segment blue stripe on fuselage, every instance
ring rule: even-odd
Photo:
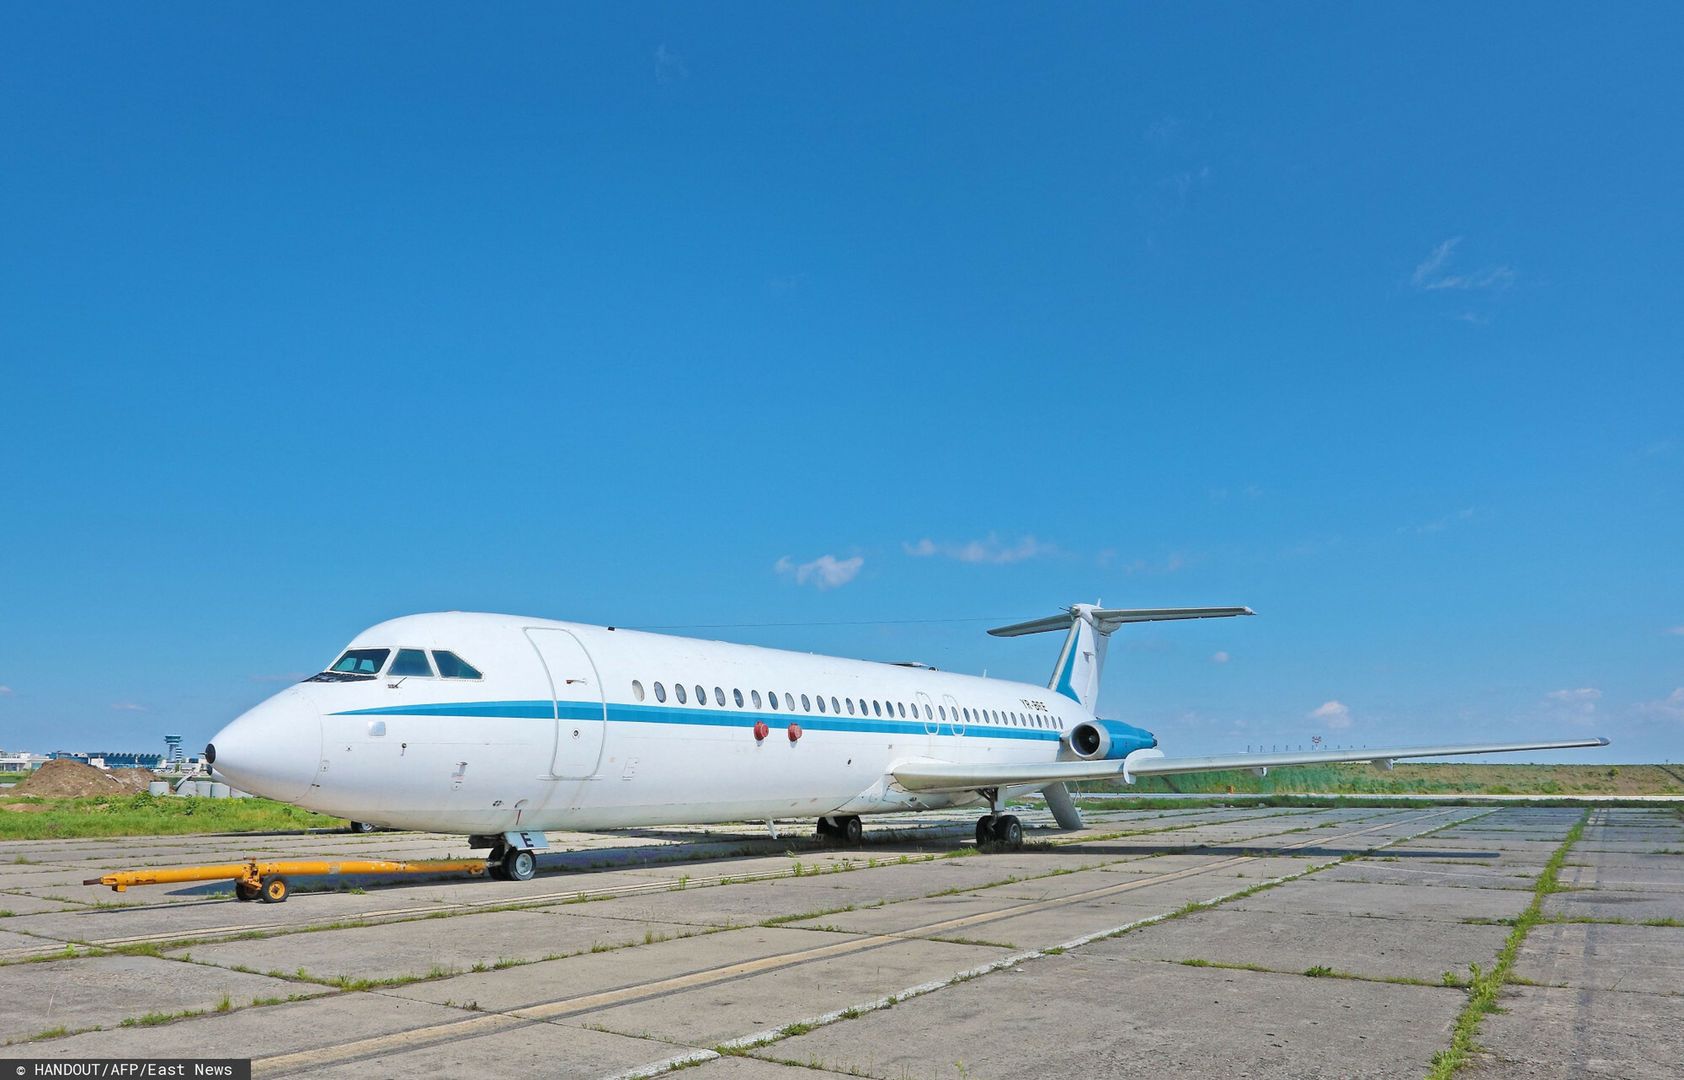
[[[800,714],[609,703],[608,719],[613,721],[701,726],[737,727],[763,721],[775,727],[796,721],[806,731],[844,731],[889,734],[942,734],[928,731],[924,721],[895,720],[814,714]],[[414,716],[552,719],[559,713],[560,719],[599,719],[603,706],[595,702],[533,700],[529,701],[467,702],[390,706],[335,712],[336,716]],[[1049,729],[1013,728],[975,721],[962,725],[966,736],[1057,741],[1061,732]],[[955,734],[950,723],[941,723],[947,734]]]

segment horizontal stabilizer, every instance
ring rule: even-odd
[[[1166,621],[1255,615],[1249,607],[1208,607],[1202,608],[1125,609],[1087,608],[1099,633],[1108,634],[1125,623]],[[1056,615],[988,630],[991,636],[1012,637],[1045,632],[1069,630],[1075,616],[1070,611]]]
[[[1178,758],[1130,755],[1135,759],[1029,763],[969,764],[922,761],[906,763],[891,770],[895,781],[906,790],[916,792],[959,792],[1006,786],[1021,786],[1059,782],[1160,775],[1369,761],[1382,765],[1400,759],[1607,746],[1607,738],[1557,741],[1365,748],[1287,753],[1241,754]]]

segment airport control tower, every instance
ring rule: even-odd
[[[182,736],[178,735],[166,735],[164,739],[166,744],[166,762],[178,772],[183,762],[183,753],[181,748]]]

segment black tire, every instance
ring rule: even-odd
[[[289,896],[290,890],[287,880],[283,876],[276,875],[265,878],[262,882],[260,888],[259,899],[265,903],[284,903]]]
[[[1013,850],[1021,848],[1023,840],[1023,833],[1021,824],[1018,818],[1012,815],[1003,815],[995,821],[993,828],[996,842],[1006,849]]]
[[[841,836],[845,844],[849,846],[860,846],[863,842],[863,827],[860,817],[856,815],[848,815],[839,820]]]
[[[994,826],[996,818],[992,815],[986,815],[979,819],[976,826],[976,843],[979,848],[991,845],[995,841]]]
[[[520,849],[511,849],[503,855],[500,866],[505,878],[512,881],[529,881],[536,875],[536,857],[530,850]]]
[[[258,900],[262,886],[249,884],[243,881],[236,881],[234,887],[235,898],[242,902],[251,902]]]
[[[829,818],[822,817],[816,820],[816,837],[822,841],[828,841],[832,839],[836,836],[836,831]]]
[[[353,821],[349,823],[348,831],[355,833],[360,833],[365,834],[375,832],[377,827],[373,823]]]

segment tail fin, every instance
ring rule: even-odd
[[[1111,633],[1126,623],[1254,615],[1248,607],[1148,609],[1106,609],[1087,604],[1077,604],[1058,615],[988,630],[992,636],[1009,637],[1068,629],[1068,635],[1048,687],[1074,700],[1092,714],[1095,708],[1106,648]]]

